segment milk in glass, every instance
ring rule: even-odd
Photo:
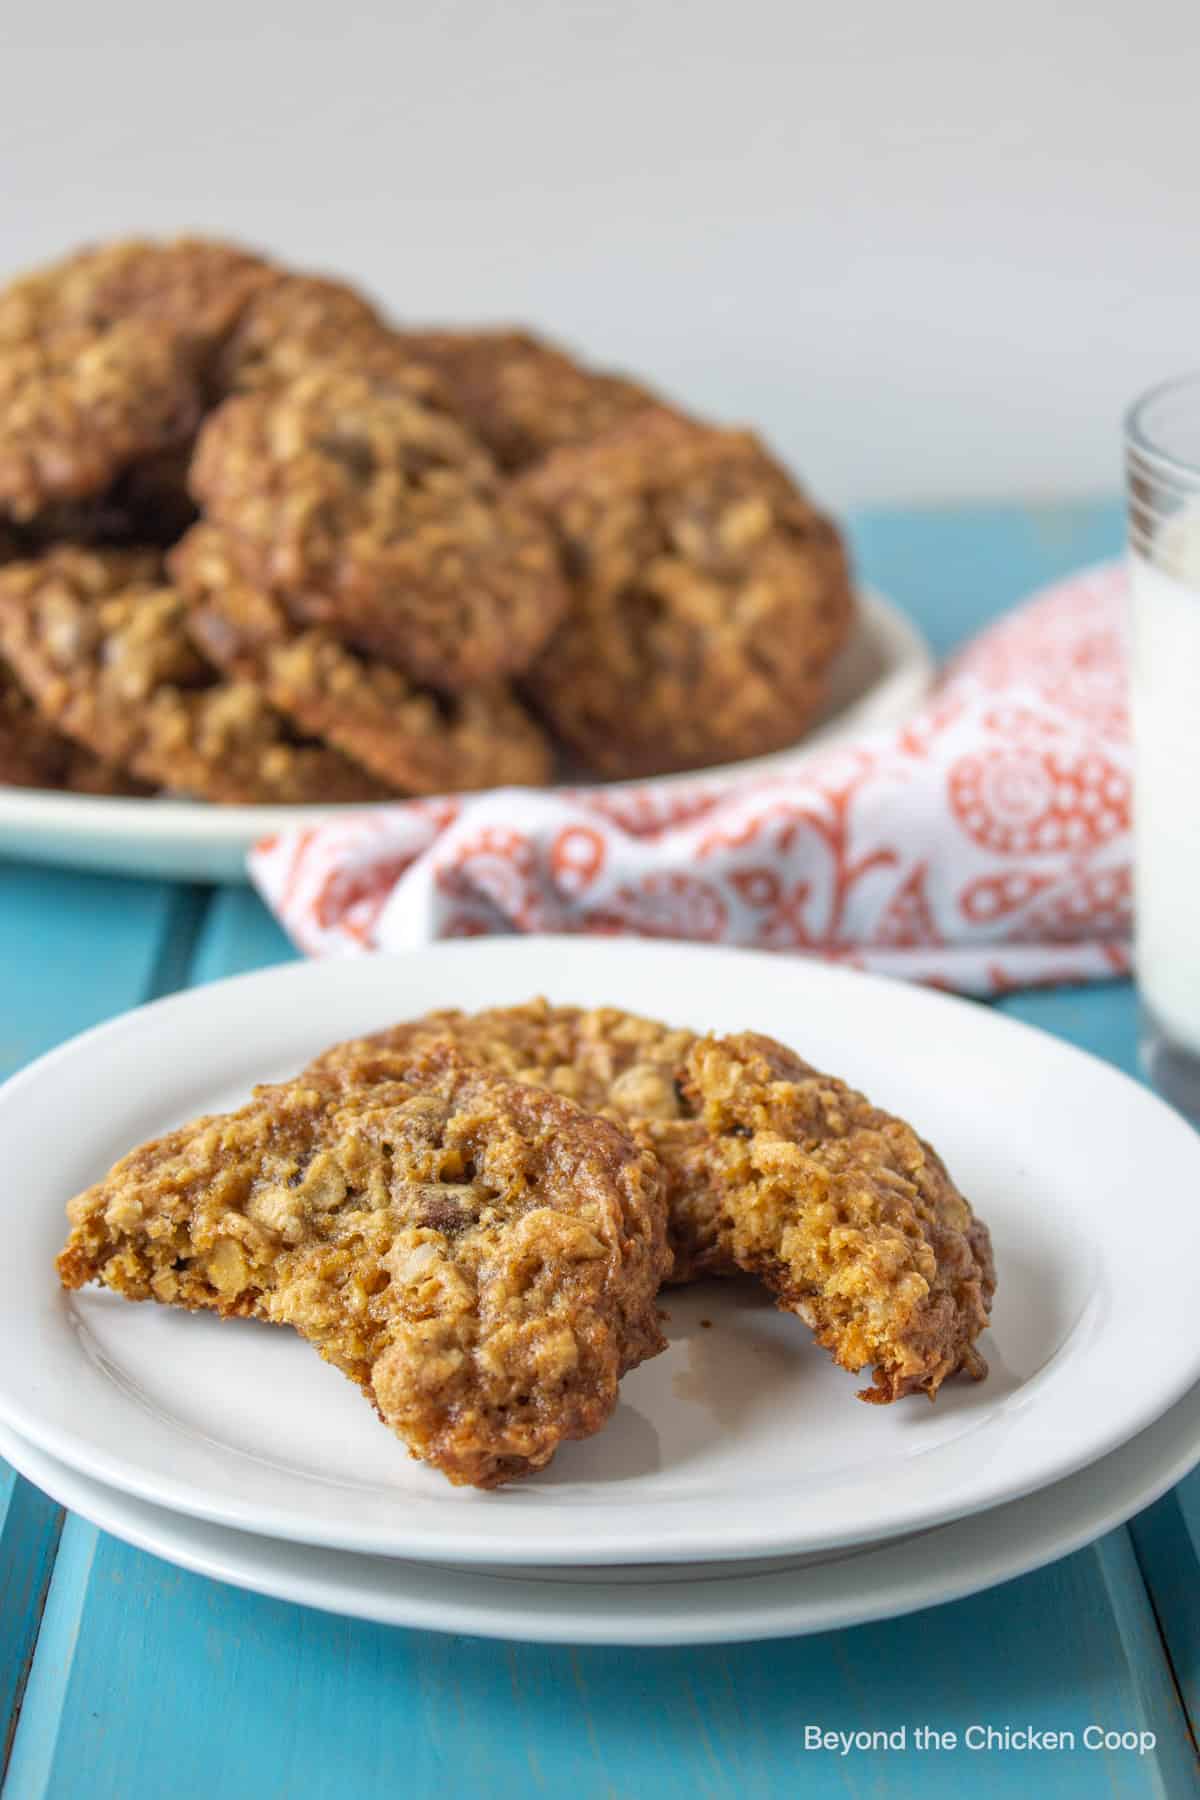
[[[1152,1019],[1172,1043],[1200,1059],[1200,514],[1168,526],[1174,554],[1158,554],[1154,562],[1135,548],[1131,554],[1132,600],[1132,680],[1135,786],[1136,961],[1140,990]]]

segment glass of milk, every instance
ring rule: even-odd
[[[1132,686],[1135,782],[1134,803],[1136,926],[1135,956],[1142,1007],[1142,1056],[1152,1080],[1169,1099],[1200,1124],[1200,377],[1200,373],[1157,387],[1134,405],[1125,423],[1132,601]]]

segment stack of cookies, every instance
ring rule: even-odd
[[[566,767],[612,778],[645,776],[759,755],[797,741],[824,700],[829,667],[849,632],[854,604],[840,537],[751,433],[700,424],[633,381],[592,370],[526,333],[399,329],[349,285],[289,271],[231,244],[191,240],[105,245],[13,282],[0,300],[0,782],[102,793],[175,792],[222,803],[354,802],[551,780]]]

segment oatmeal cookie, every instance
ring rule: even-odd
[[[102,328],[72,326],[0,341],[0,512],[22,523],[56,502],[101,494],[132,463],[186,442],[198,423],[202,402],[191,356],[173,332],[149,323],[124,323]]]
[[[401,1079],[357,1090],[314,1078],[257,1090],[252,1102],[233,1114],[201,1119],[133,1152],[68,1208],[71,1232],[57,1263],[63,1284],[76,1289],[94,1278],[126,1296],[290,1324],[357,1384],[413,1453],[459,1484],[493,1487],[546,1466],[560,1443],[598,1431],[615,1407],[620,1375],[663,1347],[654,1300],[666,1259],[662,1197],[655,1166],[620,1129],[556,1097],[460,1064],[451,1053],[412,1058]]]
[[[388,1079],[407,1057],[442,1044],[508,1078],[549,1088],[621,1124],[662,1163],[675,1283],[741,1271],[761,1278],[783,1308],[800,1314],[841,1364],[855,1370],[874,1364],[874,1381],[864,1397],[882,1402],[919,1389],[934,1395],[942,1380],[959,1369],[979,1378],[987,1369],[973,1342],[985,1326],[995,1283],[989,1236],[931,1148],[906,1124],[772,1040],[751,1034],[713,1039],[611,1008],[556,1007],[537,1001],[475,1013],[437,1012],[331,1048],[311,1065],[312,1076],[357,1085]]]
[[[435,1012],[332,1047],[311,1065],[312,1072],[354,1084],[384,1079],[413,1052],[448,1043],[464,1057],[510,1078],[550,1089],[597,1113],[619,1122],[660,1159],[666,1183],[669,1235],[675,1261],[671,1278],[676,1284],[736,1270],[719,1241],[717,1200],[707,1186],[702,1159],[694,1153],[704,1140],[704,1126],[684,1104],[677,1083],[697,1034],[610,1007],[555,1006],[540,998],[521,1004],[468,1014],[457,1010]]]
[[[85,750],[44,721],[5,664],[0,661],[0,785],[78,792],[95,795],[128,796],[149,794],[153,789]]]
[[[458,424],[426,402],[427,374],[366,375],[329,365],[277,390],[236,396],[219,407],[201,430],[192,471],[192,493],[208,518],[225,530],[248,580],[279,595],[302,623],[326,624],[344,639],[402,667],[417,680],[449,690],[505,676],[525,668],[562,616],[567,599],[553,543],[541,520],[502,483],[486,450]]]
[[[139,239],[121,240],[82,249],[57,263],[18,279],[0,292],[0,341],[25,338],[65,327],[102,330],[128,322],[155,326],[204,350],[212,349],[230,332],[251,296],[277,278],[277,273],[262,256],[219,240],[186,237],[167,242]]]
[[[572,609],[527,678],[532,697],[559,734],[596,770],[609,777],[635,777],[764,754],[796,741],[824,698],[827,669],[848,633],[853,607],[846,560],[836,531],[749,433],[708,428],[661,410],[643,414],[591,445],[557,452],[516,484],[520,493],[540,509],[558,536],[574,586]]]
[[[587,369],[561,350],[526,332],[511,330],[471,331],[425,330],[400,334],[414,360],[426,362],[442,376],[454,410],[485,444],[503,469],[515,472],[529,467],[553,450],[590,441],[636,413],[659,402],[650,391],[625,377]]]
[[[275,598],[241,581],[220,530],[207,524],[196,526],[169,556],[169,569],[187,597],[189,630],[204,654],[230,677],[254,683],[274,706],[307,733],[325,739],[396,788],[414,794],[436,794],[503,785],[537,785],[551,779],[553,756],[544,734],[509,689],[498,683],[444,697],[416,686],[402,671],[354,652],[323,627],[298,627]]]
[[[387,327],[377,308],[353,287],[330,279],[299,274],[282,274],[256,292],[242,311],[218,356],[213,383],[217,393],[227,394],[280,385],[308,372],[314,364],[329,360],[352,362],[387,337]]]
[[[103,760],[131,770],[138,778],[170,789],[229,804],[355,801],[382,798],[387,791],[362,768],[325,746],[295,741],[282,720],[255,687],[221,680],[192,645],[186,630],[186,605],[177,591],[165,584],[157,553],[86,550],[62,547],[34,561],[13,563],[0,570],[0,648],[45,720]]]
[[[703,1122],[705,1137],[697,1152],[706,1185],[719,1199],[718,1236],[737,1267],[762,1279],[781,1307],[802,1317],[840,1365],[852,1371],[873,1367],[873,1382],[859,1397],[882,1404],[919,1390],[934,1398],[943,1380],[960,1371],[979,1380],[988,1370],[974,1342],[986,1326],[995,1280],[989,1233],[954,1184],[939,1157],[905,1122],[880,1110],[843,1082],[821,1073],[773,1039],[746,1033],[697,1041],[686,1058],[680,1085],[685,1107]]]

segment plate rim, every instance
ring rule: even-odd
[[[238,1529],[258,1530],[304,1542],[424,1560],[507,1563],[528,1561],[528,1549],[514,1542],[513,1514],[539,1512],[526,1526],[543,1534],[554,1510],[509,1505],[484,1525],[484,1510],[457,1512],[458,1528],[431,1530],[424,1520],[385,1532],[363,1527],[328,1526],[308,1511],[261,1505],[251,1508],[181,1490],[115,1451],[109,1443],[89,1442],[42,1419],[0,1371],[0,1418],[37,1446],[104,1483],[156,1504]],[[775,1529],[684,1531],[636,1559],[657,1561],[724,1560],[810,1552],[924,1529],[1025,1496],[1098,1461],[1160,1416],[1200,1377],[1199,1342],[1189,1362],[1172,1358],[1172,1373],[1150,1400],[1110,1413],[1083,1446],[1057,1456],[1042,1453],[1039,1474],[976,1487],[973,1498],[915,1504],[864,1532],[859,1524],[807,1533]],[[7,1107],[54,1071],[61,1060],[85,1055],[106,1038],[138,1029],[147,1016],[200,1011],[222,995],[344,980],[352,970],[366,971],[372,989],[391,986],[382,970],[411,968],[415,959],[536,958],[546,948],[579,954],[579,938],[550,936],[460,940],[348,961],[290,962],[160,998],[73,1038],[13,1077],[0,1091],[0,1124]],[[1199,1158],[1200,1138],[1164,1102],[1103,1060],[1023,1022],[982,1010],[973,1001],[816,961],[783,959],[770,952],[659,941],[588,939],[588,951],[599,961],[671,958],[683,962],[720,958],[794,973],[837,990],[849,981],[940,1017],[948,1006],[986,1032],[1026,1038],[1055,1060],[1084,1061]],[[615,1536],[589,1539],[588,1560],[594,1563],[629,1562],[628,1544]],[[561,1524],[559,1540],[543,1541],[546,1564],[580,1562],[571,1532]],[[577,1502],[565,1511],[567,1519],[620,1507],[619,1500]],[[1029,1411],[1013,1404],[1019,1393],[988,1424]],[[656,1501],[664,1518],[676,1502]]]
[[[713,1577],[699,1569],[695,1581],[579,1583],[550,1570],[550,1577],[480,1577],[477,1571],[391,1559],[381,1572],[377,1558],[271,1540],[170,1511],[106,1486],[52,1458],[0,1424],[0,1454],[28,1481],[100,1530],[196,1575],[275,1600],[386,1626],[453,1633],[509,1642],[661,1647],[742,1642],[812,1634],[890,1619],[966,1598],[1048,1566],[1112,1531],[1168,1493],[1200,1463],[1200,1383],[1152,1424],[1096,1464],[1024,1497],[898,1542],[890,1541],[819,1564]],[[313,1561],[362,1577],[349,1606],[325,1567],[313,1576]],[[693,1587],[702,1585],[711,1610],[683,1618],[679,1603]],[[471,1582],[471,1592],[451,1603],[435,1588],[447,1578]],[[502,1610],[501,1595],[511,1606],[515,1590],[526,1599],[526,1612],[516,1621]],[[284,1568],[267,1571],[261,1560],[264,1543],[282,1555]],[[668,1623],[655,1616],[653,1606],[667,1595],[677,1603]],[[560,1589],[567,1590],[564,1609],[550,1615],[546,1603]],[[597,1608],[603,1597],[615,1602],[616,1617]],[[288,1575],[286,1558],[309,1569]],[[407,1596],[388,1584],[409,1581]],[[188,1534],[199,1530],[202,1541],[188,1545]]]
[[[245,856],[252,845],[263,838],[383,811],[405,803],[401,798],[363,804],[272,806],[235,806],[179,800],[86,795],[0,785],[0,834],[23,833],[27,844],[36,837],[55,864],[188,880],[216,878],[246,882]],[[888,728],[910,716],[928,694],[937,668],[932,648],[916,623],[899,605],[871,586],[857,588],[860,603],[877,639],[892,648],[894,657],[876,683],[830,718],[820,722],[794,746],[742,762],[648,778],[654,785],[677,789],[688,785],[719,784],[780,772],[860,731]],[[87,858],[79,866],[69,863],[69,834],[100,844],[112,833],[138,842],[145,861],[128,857]],[[647,786],[647,778],[596,784],[599,791],[617,792]],[[205,873],[194,859],[206,855],[214,860]],[[568,792],[570,782],[532,792]],[[177,876],[168,866],[173,856],[179,861]]]

